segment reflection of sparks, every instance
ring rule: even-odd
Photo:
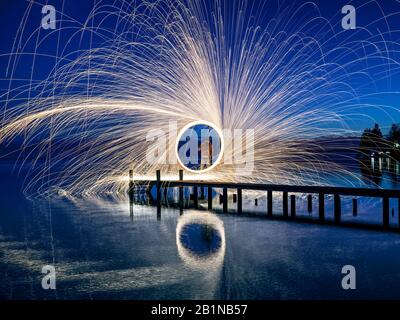
[[[1,101],[8,106],[4,113],[0,141],[4,142],[18,135],[24,136],[24,164],[31,155],[35,155],[27,188],[36,191],[55,191],[67,194],[123,193],[127,186],[125,177],[128,169],[133,169],[135,178],[153,179],[156,169],[161,169],[163,179],[176,178],[179,164],[149,164],[146,160],[146,152],[155,150],[155,146],[144,141],[147,133],[155,127],[168,131],[170,121],[178,121],[178,130],[194,121],[206,121],[221,129],[255,129],[254,173],[237,177],[235,165],[220,164],[203,176],[209,180],[305,184],[310,183],[326,183],[332,176],[345,180],[345,175],[355,176],[343,168],[317,156],[315,150],[305,148],[304,143],[318,136],[352,134],[343,121],[355,118],[363,108],[372,107],[362,102],[365,92],[350,83],[362,83],[364,87],[374,74],[368,63],[374,61],[378,79],[398,70],[394,45],[387,46],[385,38],[395,33],[383,31],[376,37],[365,29],[340,34],[337,46],[329,47],[329,40],[337,36],[329,22],[319,16],[316,5],[308,3],[295,10],[279,10],[274,19],[263,28],[257,23],[264,11],[262,5],[252,19],[246,16],[249,8],[246,1],[217,1],[211,18],[206,1],[166,0],[136,4],[132,1],[118,0],[113,8],[102,4],[96,6],[82,28],[67,16],[62,16],[63,26],[46,35],[46,39],[65,30],[77,27],[82,29],[69,39],[68,44],[87,33],[103,44],[95,48],[87,49],[68,55],[68,46],[58,52],[55,69],[46,80],[39,83],[32,80],[25,86],[13,86],[19,57],[30,53],[21,52],[17,44],[10,60],[10,90]],[[175,156],[175,137],[169,137],[167,154]],[[240,157],[241,147],[233,146],[233,157]],[[24,28],[19,28],[18,39],[25,39]],[[41,48],[38,44],[32,56],[34,62]],[[374,106],[385,111],[389,106]],[[234,32],[225,26],[235,26]],[[374,31],[374,22],[368,26]],[[225,10],[228,2],[231,9]],[[232,148],[227,142],[225,148]]]
[[[225,241],[225,233],[223,223],[218,217],[210,213],[206,212],[189,211],[180,217],[179,218],[176,229],[176,242],[179,255],[184,262],[193,269],[204,270],[221,267],[223,263],[226,248]],[[216,250],[206,256],[202,255],[197,255],[196,253],[192,252],[184,246],[181,241],[181,237],[184,227],[193,224],[199,224],[207,226],[215,230],[218,234],[221,240],[220,245]]]

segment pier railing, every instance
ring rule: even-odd
[[[312,212],[312,194],[318,194],[318,221],[322,223],[326,221],[325,212],[325,196],[329,195],[333,196],[334,224],[341,224],[342,213],[341,196],[380,198],[382,199],[382,221],[381,228],[390,229],[390,216],[389,199],[396,199],[398,202],[398,210],[397,214],[398,218],[397,229],[400,230],[400,190],[388,189],[350,188],[343,187],[321,186],[280,185],[251,183],[240,183],[208,181],[186,180],[183,179],[183,171],[179,170],[179,180],[161,180],[161,175],[160,171],[156,171],[156,180],[145,183],[150,187],[156,185],[157,194],[156,201],[159,209],[161,205],[161,188],[165,191],[169,188],[179,188],[179,206],[183,209],[183,187],[193,187],[192,199],[194,208],[198,208],[199,204],[198,189],[203,190],[207,188],[207,201],[209,210],[213,210],[212,192],[213,188],[222,189],[222,212],[228,213],[228,190],[237,190],[234,198],[236,205],[236,209],[238,213],[243,213],[243,190],[254,190],[267,192],[267,208],[266,217],[273,217],[273,202],[274,192],[278,192],[282,193],[282,217],[287,218],[296,219],[296,199],[295,195],[290,195],[290,213],[289,210],[289,193],[297,193],[308,194],[307,200],[308,204],[308,211]],[[357,198],[352,198],[352,208],[353,216],[357,216]],[[138,182],[133,183],[132,173],[130,173],[130,187],[139,184]]]

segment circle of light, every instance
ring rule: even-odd
[[[220,162],[223,156],[224,145],[223,134],[221,129],[220,129],[212,123],[207,121],[202,121],[198,120],[200,121],[195,121],[188,124],[181,129],[177,137],[175,149],[176,156],[179,164],[185,169],[190,172],[195,173],[204,173],[209,171],[216,167]],[[184,165],[179,156],[178,148],[179,146],[180,139],[187,130],[192,127],[193,127],[197,125],[205,125],[210,127],[216,131],[220,139],[220,151],[218,156],[215,162],[209,167],[205,169],[201,170],[195,170],[191,169]]]
[[[197,270],[210,270],[210,268],[218,268],[222,266],[224,259],[226,249],[224,225],[220,219],[213,214],[206,212],[190,211],[179,217],[176,228],[176,243],[179,256],[187,266]],[[183,228],[187,225],[196,223],[208,225],[218,232],[221,240],[221,243],[219,248],[206,257],[197,255],[183,245],[180,238]]]

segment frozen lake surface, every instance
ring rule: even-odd
[[[29,201],[22,196],[13,180],[3,171],[3,177],[7,183],[1,183],[0,244],[0,299],[248,299],[319,299],[400,298],[400,234],[291,222],[269,220],[261,217],[214,213],[205,211],[185,210],[183,214],[173,208],[163,208],[161,217],[157,217],[156,208],[134,204],[131,217],[128,202],[107,200],[76,200],[58,199]],[[346,290],[341,288],[342,266],[351,264],[357,270],[357,290]],[[57,290],[43,290],[41,286],[42,266],[51,264],[56,268]],[[359,217],[375,216],[373,206],[361,205]],[[262,213],[263,202],[261,198],[257,209]],[[299,209],[306,204],[299,200]],[[342,213],[346,216],[345,201]],[[391,219],[396,222],[397,216]]]

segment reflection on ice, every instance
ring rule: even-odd
[[[225,252],[225,233],[223,223],[216,215],[206,212],[189,211],[179,218],[176,229],[176,242],[179,255],[186,265],[194,269],[199,269],[201,270],[221,267],[223,263]]]

